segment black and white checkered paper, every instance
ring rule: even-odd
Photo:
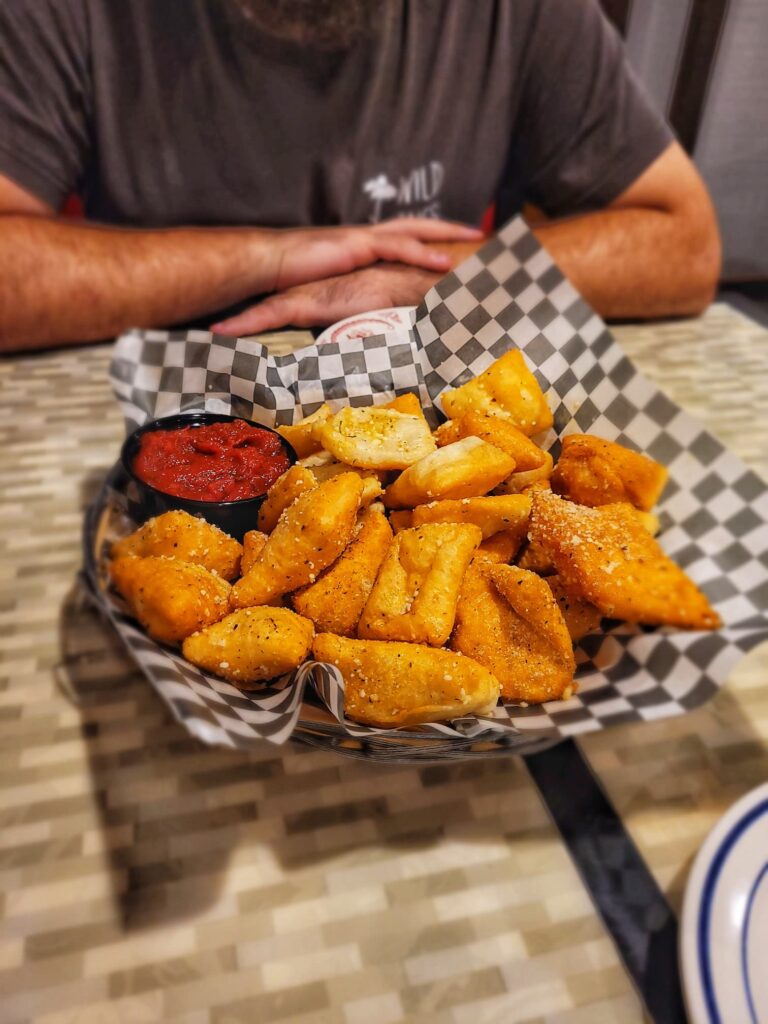
[[[356,756],[396,762],[532,751],[564,738],[622,722],[653,720],[686,712],[711,698],[746,651],[768,638],[768,488],[740,460],[640,374],[519,218],[427,293],[411,329],[273,356],[259,343],[196,331],[134,331],[118,339],[110,376],[130,429],[154,418],[194,409],[231,413],[269,425],[289,423],[310,414],[325,400],[335,407],[375,404],[409,391],[416,393],[435,424],[440,392],[471,379],[512,346],[521,349],[547,395],[556,422],[544,445],[557,455],[563,434],[587,431],[649,454],[669,468],[671,478],[661,501],[662,545],[702,588],[724,621],[724,628],[714,633],[678,632],[605,622],[601,633],[585,638],[577,647],[578,693],[568,700],[527,707],[499,706],[493,719],[467,718],[405,732],[368,729],[344,719],[342,680],[334,667],[308,665],[263,691],[248,695],[184,662],[178,654],[149,640],[125,613],[99,568],[104,539],[128,529],[123,517],[123,482],[113,477],[90,512],[85,533],[87,584],[153,685],[192,734],[207,743],[241,747],[265,740],[281,744],[290,736]]]

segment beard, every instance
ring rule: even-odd
[[[384,0],[234,0],[242,14],[259,29],[278,40],[291,42],[319,50],[337,50],[348,49],[369,35],[373,26],[376,12],[383,12]]]

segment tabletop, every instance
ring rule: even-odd
[[[76,588],[82,515],[117,455],[123,426],[106,378],[111,348],[101,345],[0,360],[0,1020],[2,1024],[120,1022],[351,1024],[502,1022],[506,1024],[630,1024],[644,1020],[641,1004],[520,758],[408,768],[374,766],[297,746],[247,753],[202,747],[176,723]],[[672,906],[679,911],[691,861],[709,829],[730,804],[768,776],[768,645],[751,652],[711,703],[678,719],[615,727],[580,739],[580,746]],[[701,319],[614,328],[627,354],[678,403],[699,418],[764,478],[768,478],[768,331],[726,305],[713,305]]]

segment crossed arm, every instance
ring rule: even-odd
[[[586,300],[606,319],[647,319],[700,314],[714,298],[721,262],[720,238],[713,206],[700,176],[680,146],[673,142],[628,189],[604,210],[558,221],[531,223],[535,235]],[[223,333],[244,334],[275,329],[287,324],[306,326],[333,322],[349,314],[389,306],[417,304],[438,276],[425,270],[394,265],[383,265],[285,290],[218,326]],[[450,254],[454,265],[469,256],[482,242],[458,241],[441,244],[442,251]]]
[[[373,227],[286,230],[181,228],[165,230],[125,230],[63,221],[39,200],[6,179],[0,178],[0,352],[108,338],[130,325],[168,324],[204,315],[258,293],[273,292],[269,298],[216,327],[224,333],[248,334],[287,326],[320,326],[350,314],[384,306],[416,304],[439,277],[481,245],[479,232],[444,222],[396,221]],[[703,183],[680,147],[673,143],[607,210],[534,226],[535,233],[582,294],[605,317],[649,317],[698,313],[711,301],[720,268],[719,236],[712,207]]]
[[[439,240],[477,240],[481,232],[458,225],[431,220],[411,219],[369,227],[274,230],[254,228],[127,230],[59,219],[39,201],[7,180],[0,179],[0,352],[104,339],[134,325],[153,326],[188,320],[259,293],[280,292],[308,282],[349,273],[380,261],[420,268],[441,276],[451,267],[451,257],[430,247]]]

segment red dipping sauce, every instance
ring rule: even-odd
[[[264,494],[279,476],[289,468],[290,461],[277,434],[249,424],[244,419],[169,430],[151,430],[141,435],[138,452],[132,464],[133,472],[146,483],[165,493],[181,498],[204,501],[225,502],[254,498]]]

